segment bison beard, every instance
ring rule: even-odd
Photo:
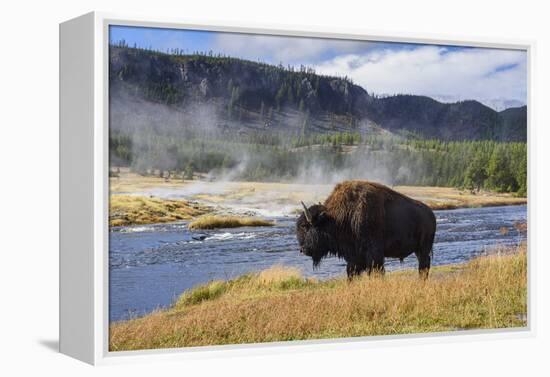
[[[419,263],[420,276],[427,277],[431,261],[433,241],[436,227],[435,217],[431,209],[421,202],[411,199],[380,184],[366,181],[347,181],[337,185],[324,204],[314,205],[308,208],[302,203],[304,210],[298,219],[296,224],[297,236],[301,252],[312,258],[314,268],[318,267],[323,258],[332,254],[347,261],[347,274],[350,279],[366,270],[369,274],[374,270],[384,271],[384,261],[385,257],[402,259],[415,252]]]
[[[310,227],[306,233],[304,239],[302,251],[303,251],[305,255],[312,257],[314,270],[318,267],[322,259],[329,254],[336,255],[336,251],[337,249],[335,245],[334,239],[326,229],[321,229],[313,227]]]

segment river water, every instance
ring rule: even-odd
[[[189,231],[185,222],[179,223],[111,228],[110,236],[109,278],[110,320],[117,321],[143,315],[156,309],[168,306],[186,289],[216,279],[230,279],[247,272],[262,270],[276,264],[297,267],[307,276],[314,276],[320,279],[345,275],[345,262],[336,258],[326,258],[318,269],[313,270],[311,258],[299,254],[294,228],[295,216],[273,218],[278,225],[271,227],[252,227],[203,231]],[[483,253],[489,248],[499,245],[511,245],[519,243],[525,237],[515,229],[514,223],[527,221],[527,206],[506,206],[436,211],[437,225],[432,265],[439,265],[461,263]],[[397,260],[388,259],[385,266],[388,271],[405,268],[417,268],[417,258],[412,254],[401,263]]]

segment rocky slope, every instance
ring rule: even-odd
[[[122,46],[111,46],[110,53],[111,128],[126,129],[130,127],[155,127],[160,131],[180,131],[187,128],[214,129],[241,133],[250,130],[266,130],[296,134],[346,131],[366,133],[373,132],[386,132],[447,140],[477,140],[526,141],[526,107],[512,108],[498,112],[476,101],[465,101],[454,103],[442,103],[425,96],[401,95],[379,98],[370,94],[347,78],[318,75],[307,67],[291,68],[214,55],[173,55]]]

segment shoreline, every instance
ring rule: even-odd
[[[267,182],[218,181],[212,182],[201,180],[179,180],[148,176],[140,176],[125,169],[120,172],[119,178],[110,177],[110,201],[109,222],[111,226],[146,225],[196,219],[204,215],[266,218],[292,215],[298,213],[301,208],[300,202],[311,203],[323,202],[333,189],[333,184],[316,185],[295,183]],[[525,205],[528,199],[511,195],[484,191],[476,193],[447,187],[419,186],[395,186],[393,189],[424,203],[434,210],[448,210],[464,208],[476,208],[517,205]]]
[[[233,213],[230,208],[219,205],[214,206],[210,203],[180,199],[167,199],[159,197],[119,194],[110,194],[110,203],[119,198],[124,197],[125,204],[110,205],[109,212],[109,226],[114,227],[176,223],[183,221],[193,221],[209,215],[224,217],[232,217],[239,216],[244,219],[251,218],[264,219],[289,216],[290,214],[275,216],[262,216],[257,214]],[[499,201],[489,200],[485,202],[469,204],[465,203],[458,204],[447,202],[430,203],[429,201],[424,202],[434,211],[443,211],[461,209],[516,206],[527,205],[527,198],[518,198],[514,201]],[[301,206],[296,206],[298,212]],[[162,210],[158,211],[161,206]]]
[[[491,202],[475,205],[469,205],[471,206],[466,205],[462,206],[458,205],[457,206],[449,205],[443,205],[440,207],[427,205],[434,211],[443,211],[461,209],[487,208],[490,207],[501,207],[518,206],[527,205],[527,198],[523,201],[504,203],[495,203]]]
[[[303,277],[298,269],[290,267],[274,266],[266,270],[242,275],[234,279],[213,281],[185,290],[172,305],[137,318],[110,323],[110,351],[125,350],[293,340],[432,332],[485,328],[497,328],[525,326],[526,300],[526,243],[517,246],[497,248],[487,255],[477,257],[465,263],[436,266],[431,269],[428,281],[420,280],[415,269],[388,272],[383,278],[362,276],[348,283],[345,277],[322,280]],[[318,315],[319,323],[311,322],[311,315]]]

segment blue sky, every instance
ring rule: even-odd
[[[445,101],[476,99],[495,108],[494,102],[513,101],[519,104],[526,102],[527,88],[526,53],[522,51],[480,48],[469,48],[420,44],[392,43],[246,34],[120,26],[111,26],[110,39],[113,43],[124,39],[129,45],[165,51],[176,47],[190,53],[195,51],[214,52],[266,63],[298,66],[302,64],[315,68],[317,72],[350,77],[369,92],[383,95],[400,93],[426,95]]]

